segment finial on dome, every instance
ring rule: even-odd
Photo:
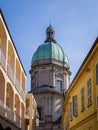
[[[55,32],[51,24],[51,21],[49,27],[47,27],[46,32],[46,37],[45,44],[47,42],[51,42],[56,43],[56,42],[55,38],[54,40]]]

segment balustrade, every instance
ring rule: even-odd
[[[6,57],[2,49],[0,49],[0,63],[5,70],[6,70]]]
[[[20,127],[20,122],[21,124],[20,120],[21,121],[19,116],[16,114],[15,115],[16,119],[15,122],[18,127]]]
[[[30,115],[30,108],[27,108],[26,111],[26,115]]]
[[[16,126],[22,129],[23,130],[25,129],[25,121],[22,119],[15,113],[7,106],[3,103],[4,102],[0,100],[0,115],[6,118],[12,122],[16,124]]]
[[[12,121],[14,120],[14,114],[10,108],[6,106],[5,115],[5,117]]]
[[[21,118],[21,129],[24,130],[25,130],[25,120],[22,120]]]
[[[21,95],[20,87],[20,83],[18,79],[17,78],[16,76],[15,81],[15,85],[17,90]]]
[[[4,116],[5,114],[5,106],[3,102],[3,101],[0,100],[0,115]]]
[[[7,62],[8,68],[8,74],[12,82],[14,83],[14,71],[9,62]]]
[[[17,90],[24,101],[25,101],[25,89],[24,91],[21,87],[21,84],[19,80],[16,78],[15,81],[15,85]]]
[[[24,101],[25,101],[26,96],[25,89],[24,91],[21,87],[21,95]]]

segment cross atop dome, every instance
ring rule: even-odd
[[[54,39],[55,35],[55,32],[52,26],[51,27],[51,23],[48,28],[47,26],[46,33],[46,37],[45,44],[47,42],[51,42],[56,43],[56,40]]]

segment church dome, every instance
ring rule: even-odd
[[[44,43],[40,45],[34,54],[32,58],[31,65],[32,67],[32,65],[35,61],[44,60],[53,59],[67,64],[68,65],[69,65],[67,56],[64,54],[63,50],[59,44],[55,41],[54,36],[54,30],[52,26],[50,25],[46,30],[46,39]]]
[[[45,60],[49,59],[53,59],[57,60],[61,62],[65,62],[68,66],[68,60],[67,55],[66,57],[62,49],[59,44],[56,43],[56,44],[52,42],[48,42],[46,43],[45,43],[39,46],[35,53],[34,54],[32,60],[31,65],[35,62],[33,61]]]

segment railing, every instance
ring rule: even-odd
[[[5,105],[0,99],[0,114],[1,116],[5,116],[5,107],[4,109]]]
[[[0,49],[0,63],[5,70],[6,70],[6,57],[3,51]]]
[[[24,130],[25,130],[25,123],[24,122],[26,121],[21,119],[21,129]]]
[[[16,76],[15,81],[15,85],[18,92],[21,93],[20,88],[20,83],[18,79],[17,78]]]
[[[30,115],[30,108],[26,108],[26,115]]]
[[[15,85],[18,92],[19,92],[19,94],[22,96],[23,100],[25,100],[25,91],[20,87],[21,86],[21,84],[17,78],[15,79],[14,70],[12,69],[11,64],[9,62],[7,62],[7,65],[8,65],[8,75],[12,82],[15,83]],[[6,70],[6,57],[2,49],[0,49],[0,63],[2,66]],[[16,81],[14,82],[14,81]],[[20,89],[21,88],[21,89]]]
[[[21,84],[19,80],[16,78],[15,81],[15,85],[17,90],[25,102],[25,91],[21,88]]]
[[[26,95],[25,92],[26,91],[21,88],[20,90],[21,94],[22,97],[25,102]]]
[[[15,115],[15,119],[16,117],[15,121],[17,126],[20,127],[21,127],[20,124],[21,122],[19,121],[21,121],[19,116],[16,114]]]
[[[9,62],[7,62],[8,68],[8,74],[12,82],[14,83],[14,71],[11,66]]]
[[[14,119],[16,126],[22,129],[23,130],[25,130],[25,120],[21,119],[20,118],[17,114],[14,113]]]
[[[19,92],[19,94],[22,96],[23,100],[25,101],[25,91],[21,88],[21,84],[17,78],[15,79],[14,70],[12,69],[11,64],[9,62],[7,62],[7,65],[8,65],[8,75],[12,82],[15,83],[15,85],[18,92]],[[2,66],[6,70],[6,58],[4,52],[2,51],[2,49],[0,49],[0,63]],[[16,81],[14,82],[14,81]],[[15,79],[15,80],[14,80]],[[21,89],[20,88],[21,88]]]
[[[12,122],[14,119],[14,114],[10,108],[6,106],[5,111],[5,117],[11,120]]]
[[[12,122],[19,128],[21,128],[21,130],[25,130],[25,121],[23,120],[16,114],[8,107],[0,100],[0,114],[3,118],[4,116],[6,120],[7,119]]]
[[[18,115],[14,113],[14,121],[17,127],[21,128],[21,130],[25,130],[25,120],[21,119]]]

